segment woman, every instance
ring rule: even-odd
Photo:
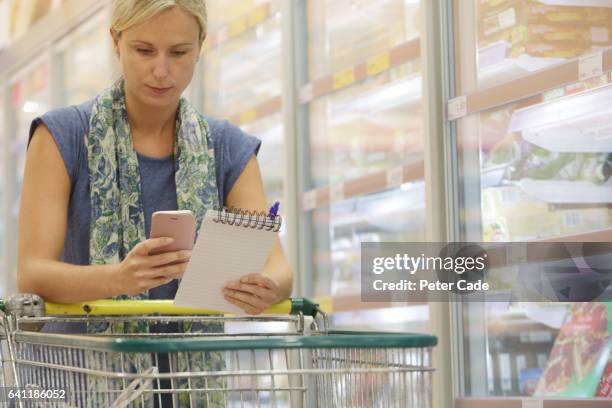
[[[256,158],[260,142],[232,125],[199,114],[181,95],[190,82],[206,35],[206,9],[204,0],[114,0],[110,32],[123,77],[92,101],[76,106],[54,110],[32,121],[22,192],[19,221],[18,282],[19,291],[40,294],[46,301],[69,303],[113,297],[172,298],[189,259],[189,252],[182,251],[150,256],[149,251],[168,243],[162,238],[148,239],[152,212],[160,210],[193,209],[200,225],[205,209],[224,205],[266,211],[268,207]],[[223,291],[226,300],[250,314],[258,314],[273,303],[289,296],[292,285],[292,273],[277,239],[262,272],[228,283]],[[183,261],[174,265],[166,265],[177,260]]]

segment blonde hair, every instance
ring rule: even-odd
[[[173,7],[178,6],[195,17],[200,28],[200,33],[199,38],[200,44],[204,41],[207,31],[207,12],[205,0],[113,0],[111,23],[111,28],[118,37],[121,32],[146,21],[164,11]]]

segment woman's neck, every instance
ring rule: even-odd
[[[125,96],[126,102],[126,107],[128,114],[128,118],[133,135],[137,134],[140,137],[155,139],[166,138],[169,134],[173,139],[176,114],[178,107],[178,103],[174,106],[170,106],[166,108],[159,108],[153,109],[137,102],[127,91]]]
[[[133,147],[139,153],[146,156],[159,158],[166,157],[172,154],[174,150],[174,140],[177,106],[171,106],[166,109],[160,108],[152,109],[138,102],[126,92],[126,108],[128,112],[128,119],[130,126]]]

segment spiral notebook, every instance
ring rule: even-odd
[[[191,258],[179,285],[174,301],[176,306],[204,308],[230,313],[244,314],[241,309],[227,302],[222,295],[222,289],[227,281],[236,280],[245,275],[262,271],[282,222],[280,216],[270,217],[265,213],[223,208],[222,210],[208,210],[201,225]]]

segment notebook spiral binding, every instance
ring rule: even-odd
[[[282,222],[282,217],[279,215],[272,217],[263,211],[247,210],[234,207],[224,207],[217,211],[217,216],[212,220],[215,222],[239,227],[248,228],[278,232],[280,230]]]

